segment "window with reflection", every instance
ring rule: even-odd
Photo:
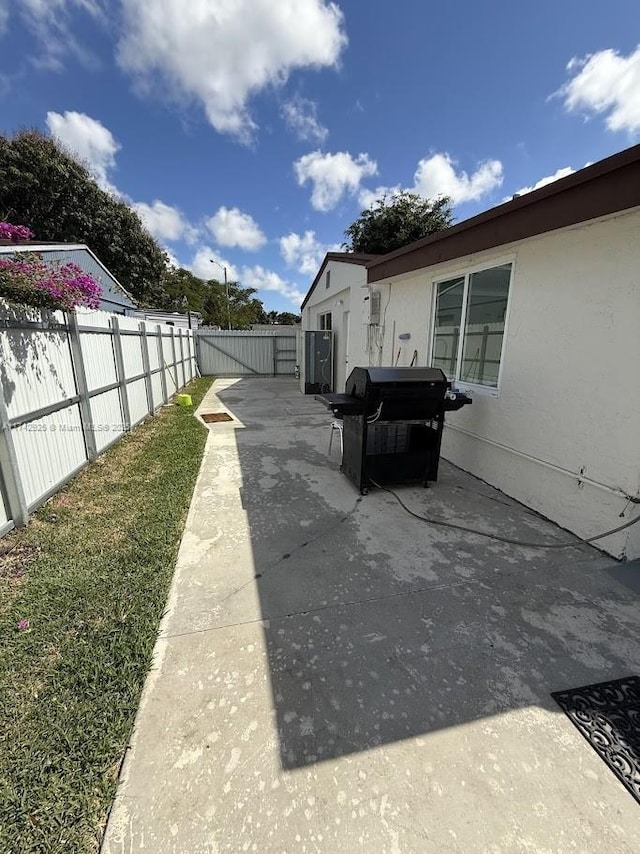
[[[440,367],[450,380],[497,388],[501,364],[506,312],[508,303],[512,269],[512,264],[504,264],[436,283],[436,299],[433,332],[432,365]]]

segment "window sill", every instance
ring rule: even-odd
[[[467,393],[472,397],[480,397],[499,398],[499,389],[495,387],[486,386],[462,382],[453,381],[454,387],[462,392]]]

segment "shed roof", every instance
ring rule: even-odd
[[[17,243],[7,240],[0,240],[0,254],[12,254],[18,252],[35,252],[54,262],[72,262],[77,264],[86,272],[94,276],[100,283],[103,289],[101,296],[101,307],[110,311],[113,305],[119,308],[131,308],[136,306],[135,300],[86,244],[78,243],[67,243],[39,241],[21,241]]]
[[[524,194],[442,231],[383,256],[378,256],[368,264],[368,282],[371,283],[461,257],[632,208],[640,206],[640,145],[636,145],[532,192]]]

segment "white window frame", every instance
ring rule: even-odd
[[[432,303],[430,331],[428,344],[429,362],[433,366],[433,351],[436,335],[437,285],[447,280],[464,277],[463,301],[460,322],[460,333],[456,358],[456,374],[452,381],[457,388],[479,396],[498,397],[500,392],[505,356],[510,309],[512,300],[512,291],[516,266],[516,259],[514,255],[494,259],[472,266],[459,267],[443,273],[436,278],[432,278]],[[496,387],[460,380],[459,376],[461,369],[464,344],[470,283],[472,274],[497,267],[507,265],[511,265],[508,294],[497,382]]]
[[[329,311],[321,312],[318,315],[318,324],[320,331],[332,331],[332,326],[333,320],[332,313],[329,309]],[[326,322],[328,316],[331,320],[331,326],[327,329]]]

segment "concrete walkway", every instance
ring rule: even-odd
[[[423,524],[404,513],[389,494],[373,491],[362,500],[338,469],[338,452],[328,458],[328,412],[286,380],[218,380],[199,411],[228,410],[236,421],[212,425],[180,552],[171,597],[103,847],[104,854],[145,851],[154,854],[213,854],[217,852],[493,852],[636,852],[640,835],[640,807],[557,707],[549,693],[640,672],[640,566],[618,564],[586,546],[554,553],[517,548]],[[403,497],[412,508],[484,529],[539,541],[566,540],[568,535],[477,480],[443,462],[440,480],[432,489],[402,488]]]

